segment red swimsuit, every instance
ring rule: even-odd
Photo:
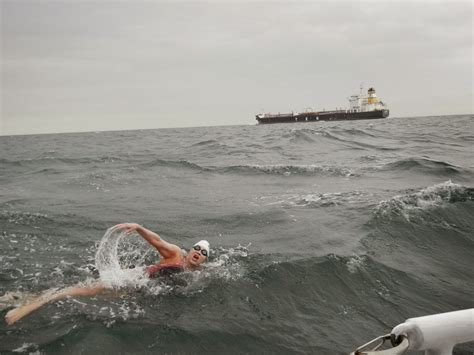
[[[146,268],[146,272],[147,272],[150,278],[153,278],[161,276],[167,276],[184,271],[184,262],[180,262],[182,263],[166,264],[158,264],[152,265]]]

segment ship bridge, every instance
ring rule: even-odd
[[[349,98],[350,106],[350,112],[368,112],[377,110],[381,110],[388,109],[387,105],[380,101],[376,94],[376,90],[372,87],[368,89],[367,95],[363,95],[361,94],[357,95],[353,95]]]

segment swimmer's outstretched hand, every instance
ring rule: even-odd
[[[128,235],[132,233],[141,227],[139,224],[135,223],[124,223],[114,226],[114,227],[122,230]]]

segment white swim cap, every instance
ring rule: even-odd
[[[202,240],[194,244],[194,246],[200,246],[200,248],[206,250],[209,257],[210,253],[210,246],[209,242],[205,240]]]

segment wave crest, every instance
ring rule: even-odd
[[[408,158],[389,163],[383,166],[382,170],[391,171],[404,171],[408,170],[413,171],[418,171],[426,174],[430,174],[438,176],[448,176],[460,174],[462,171],[462,169],[446,162],[442,161],[438,161],[425,158]]]
[[[243,166],[233,166],[221,169],[225,172],[248,174],[264,174],[288,176],[293,175],[316,175],[337,176],[346,177],[355,176],[355,173],[349,169],[342,167],[312,165],[311,165],[247,165]]]
[[[409,221],[411,213],[422,210],[426,210],[434,207],[438,207],[448,203],[454,203],[474,200],[474,189],[453,183],[450,180],[443,183],[428,187],[414,193],[403,195],[395,196],[391,199],[380,202],[376,208],[375,211],[376,216],[384,217],[396,215],[400,215]]]

